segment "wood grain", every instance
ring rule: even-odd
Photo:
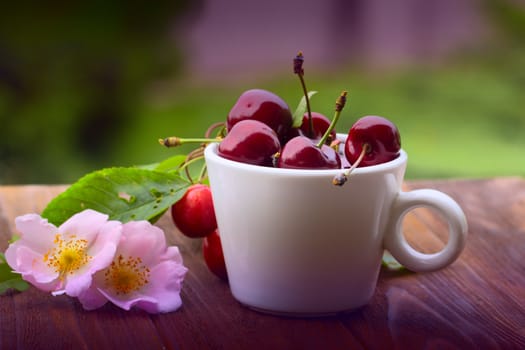
[[[85,312],[76,300],[65,296],[55,297],[32,288],[22,293],[9,292],[0,298],[0,349],[260,349],[520,349],[525,348],[525,180],[520,178],[498,178],[494,179],[407,182],[404,189],[431,188],[441,190],[456,199],[467,215],[469,231],[466,249],[454,264],[438,272],[420,274],[382,270],[376,292],[370,304],[354,312],[332,317],[307,319],[280,317],[262,314],[243,307],[231,296],[228,285],[209,273],[202,260],[199,240],[190,240],[177,233],[168,216],[163,216],[157,224],[165,230],[169,243],[179,245],[189,271],[182,290],[183,308],[170,314],[152,315],[137,310],[127,312],[110,305],[94,311]],[[14,217],[30,212],[39,213],[52,197],[64,190],[67,186],[0,186],[0,249],[5,250],[14,231]],[[446,224],[431,210],[419,209],[407,215],[403,223],[407,238],[418,249],[429,252],[441,248],[447,239]]]

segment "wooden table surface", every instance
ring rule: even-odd
[[[430,273],[404,273],[382,270],[376,292],[370,304],[356,311],[335,317],[304,319],[280,317],[262,314],[243,307],[231,296],[228,286],[208,271],[202,259],[199,240],[188,240],[177,232],[166,214],[158,223],[165,231],[170,243],[178,245],[189,269],[182,291],[183,307],[176,312],[159,315],[150,315],[139,310],[127,312],[109,304],[95,311],[84,311],[76,299],[65,296],[54,297],[33,288],[21,293],[10,292],[0,297],[0,349],[269,349],[525,349],[525,178],[497,178],[477,180],[418,181],[405,183],[406,189],[431,188],[440,190],[455,198],[467,214],[469,233],[466,248],[458,260],[446,269]],[[14,217],[31,212],[40,213],[50,199],[63,190],[66,186],[0,186],[0,250],[5,250],[14,228]],[[420,249],[429,252],[442,246],[447,237],[446,226],[432,211],[418,209],[406,216],[404,225],[409,241]]]

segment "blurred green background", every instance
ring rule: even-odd
[[[349,101],[337,129],[345,133],[359,116],[370,114],[382,115],[394,121],[400,129],[403,147],[409,154],[408,178],[479,177],[525,175],[525,6],[513,0],[480,1],[485,26],[489,28],[476,45],[452,50],[433,59],[423,55],[394,65],[371,64],[370,55],[341,54],[342,60],[323,59],[309,60],[307,38],[298,39],[297,45],[279,45],[280,36],[274,36],[272,44],[279,48],[271,52],[273,59],[253,55],[253,65],[240,66],[238,74],[210,74],[221,70],[219,58],[233,63],[242,55],[250,62],[250,51],[236,52],[230,41],[219,42],[211,36],[229,26],[230,33],[243,32],[245,23],[224,19],[207,34],[216,45],[204,55],[216,64],[207,70],[203,63],[192,56],[192,30],[210,9],[206,1],[157,1],[153,4],[93,1],[80,6],[58,1],[45,5],[10,4],[0,14],[0,184],[43,183],[71,183],[87,172],[109,166],[124,166],[153,163],[175,154],[188,152],[192,148],[166,149],[157,144],[158,138],[174,135],[185,137],[201,136],[211,123],[224,120],[229,110],[243,91],[254,87],[270,90],[282,96],[294,110],[302,94],[298,79],[293,75],[291,61],[299,49],[304,51],[307,88],[320,92],[312,100],[313,109],[331,117],[335,99],[342,90],[349,90]],[[373,54],[388,61],[389,51],[380,47]],[[354,6],[351,18],[359,18],[359,1],[350,1]],[[353,35],[366,43],[368,34],[353,30]],[[275,70],[261,65],[264,60],[271,61]],[[311,41],[323,41],[310,35]]]

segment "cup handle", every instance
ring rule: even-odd
[[[434,271],[443,268],[455,261],[465,246],[467,234],[467,223],[465,215],[460,207],[451,197],[437,190],[424,189],[405,192],[400,192],[392,204],[390,219],[383,240],[384,246],[398,262],[408,269],[417,272],[423,272]],[[448,241],[444,248],[438,252],[430,254],[421,253],[410,246],[403,235],[402,228],[403,219],[406,214],[417,207],[426,207],[437,210],[448,222],[449,236]]]

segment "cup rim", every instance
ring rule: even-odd
[[[336,176],[346,169],[295,169],[268,167],[244,163],[224,158],[218,155],[218,147],[219,143],[214,142],[207,145],[204,152],[205,160],[208,161],[208,160],[222,163],[227,166],[241,170],[263,173],[282,176]],[[406,152],[402,149],[401,149],[398,157],[388,162],[370,166],[362,167],[358,167],[352,171],[352,176],[363,175],[367,174],[387,172],[399,167],[406,162],[408,157]],[[346,139],[346,134],[337,134],[337,138],[343,141]]]

